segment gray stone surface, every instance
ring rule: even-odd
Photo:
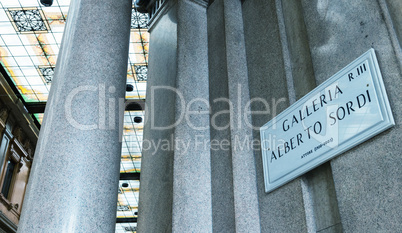
[[[256,177],[253,150],[251,146],[252,137],[251,120],[249,115],[244,119],[247,104],[250,100],[248,89],[248,80],[242,20],[241,1],[232,1],[216,0],[208,9],[210,82],[211,122],[211,140],[215,139],[222,144],[226,141],[228,146],[224,149],[218,150],[211,148],[212,161],[212,184],[220,188],[219,196],[213,191],[213,210],[214,222],[213,229],[217,232],[244,231],[256,232],[260,231]],[[227,111],[223,115],[222,111]]]
[[[160,15],[155,20],[151,31],[150,69],[147,94],[147,121],[144,131],[144,139],[155,143],[169,141],[170,149],[155,148],[143,151],[138,232],[212,232],[211,164],[211,154],[209,146],[210,137],[208,65],[207,20],[206,6],[203,1],[197,1],[181,0],[176,3],[171,1],[165,11],[166,15]]]
[[[401,134],[401,104],[400,99],[402,86],[400,61],[396,56],[395,48],[390,38],[390,32],[384,17],[389,12],[384,12],[377,1],[366,1],[362,0],[352,1],[306,1],[302,1],[313,63],[317,83],[321,83],[372,47],[375,49],[395,120],[396,126],[359,145],[334,159],[331,163],[342,225],[344,232],[394,232],[401,229],[402,200],[400,196],[402,184],[401,180],[402,174],[400,168],[402,164],[400,148]]]
[[[176,146],[174,156],[173,205],[172,232],[212,232],[211,173],[211,158],[210,149],[207,144],[210,139],[209,98],[208,66],[207,19],[206,6],[200,5],[203,1],[178,0],[177,17],[178,21],[177,32],[177,70],[176,87],[182,98],[177,98],[175,107],[176,113],[176,121],[181,121],[175,128],[175,142],[182,144]],[[183,101],[186,107],[183,109]],[[185,149],[183,142],[187,145]]]
[[[230,124],[229,110],[230,106],[226,101],[216,101],[220,98],[229,98],[227,66],[226,59],[224,20],[223,11],[223,0],[217,0],[208,7],[208,45],[209,67],[209,93],[211,109],[211,127],[210,129],[211,141],[224,142],[230,142],[230,128],[226,126]],[[233,187],[233,182],[232,159],[230,144],[224,150],[220,150],[218,146],[211,147],[211,168],[212,200],[213,232],[235,232],[235,226],[234,198]],[[227,114],[218,114],[225,110]]]
[[[341,223],[339,223],[334,225],[333,225],[318,231],[316,232],[319,233],[339,233],[343,232],[342,226]]]
[[[313,207],[315,219],[315,227],[317,232],[323,231],[330,232],[342,232],[342,228],[336,195],[330,164],[329,163],[325,163],[309,172],[305,176],[309,189],[313,202]],[[336,228],[332,227],[336,225]],[[333,231],[329,231],[330,228]]]
[[[232,124],[230,128],[231,138],[233,169],[234,201],[235,210],[236,226],[236,232],[260,232],[260,223],[258,207],[258,199],[256,171],[252,142],[252,130],[250,108],[250,96],[248,88],[249,87],[245,44],[241,1],[225,0],[223,2],[224,8],[225,42],[228,79],[229,99],[232,104],[232,109],[230,118]],[[248,142],[243,144],[244,141]]]
[[[176,99],[176,93],[164,87],[175,88],[176,82],[176,72],[177,62],[176,58],[177,50],[177,35],[176,14],[177,8],[174,6],[167,11],[165,15],[161,16],[150,32],[150,44],[152,44],[149,53],[149,70],[147,82],[147,94],[145,115],[145,119],[141,168],[141,179],[139,201],[138,232],[172,232],[172,226],[173,176],[173,162],[174,148],[163,150],[159,147],[154,146],[161,142],[170,141],[174,133],[174,127],[168,127],[174,124],[175,120],[175,111],[174,107]],[[167,129],[159,129],[163,127],[167,127]]]
[[[275,5],[275,1],[251,0],[243,2],[243,15],[244,23],[247,61],[249,82],[250,97],[253,98],[259,97],[266,100],[269,105],[270,111],[264,114],[252,114],[252,122],[255,127],[260,127],[271,119],[289,105],[288,97],[287,84],[284,68],[284,64]],[[295,180],[268,194],[264,192],[264,184],[261,154],[261,150],[254,150],[257,175],[257,182],[259,205],[261,228],[261,232],[306,232],[306,222],[300,178]],[[252,111],[266,111],[265,106],[261,103],[256,102],[250,106]],[[254,139],[259,140],[259,132],[257,129],[254,133]]]
[[[164,94],[154,94],[159,103],[154,105],[157,111],[146,116],[156,116],[158,124],[169,124],[190,110],[198,111],[200,115],[195,114],[181,122],[174,130],[159,132],[145,129],[145,138],[165,139],[174,133],[174,140],[189,143],[190,152],[178,146],[173,153],[159,153],[154,157],[144,154],[140,206],[139,231],[144,232],[235,232],[367,232],[394,232],[401,227],[399,222],[402,204],[399,196],[401,192],[400,125],[401,68],[400,49],[395,42],[398,28],[397,1],[389,0],[367,1],[314,1],[278,0],[274,1],[252,0],[243,1],[242,16],[239,10],[240,1],[214,0],[208,9],[208,46],[205,9],[201,6],[205,1],[191,1],[179,0],[177,9],[171,9],[178,14],[177,42],[174,22],[169,21],[165,15],[151,33],[151,43],[156,46],[154,51],[151,45],[150,67],[161,67],[150,71],[149,86],[164,85],[178,88],[183,98]],[[247,120],[236,107],[244,107],[249,98],[262,98],[269,103],[269,112],[251,114],[252,125],[258,128],[298,99],[373,46],[376,50],[397,125],[389,130],[319,167],[268,194],[264,192],[261,154],[259,150],[249,151],[236,149],[234,137],[244,137],[251,134],[241,120]],[[229,150],[214,150],[210,147],[200,148],[194,140],[228,140]],[[231,108],[227,103],[213,101],[219,97],[228,98],[235,104],[233,117],[221,116],[214,118],[212,114]],[[183,99],[187,104],[196,98],[202,98],[211,104],[210,113],[201,114],[207,109],[207,103],[199,101],[193,102],[189,109],[180,109]],[[254,102],[251,106],[251,111],[265,111],[265,106],[260,102]],[[230,123],[242,127],[220,130],[213,127],[215,122],[219,127]],[[242,17],[244,25],[245,55],[241,25]],[[194,125],[198,127],[211,126],[210,130],[194,129]],[[259,130],[253,132],[253,139],[259,140]],[[174,105],[176,109],[170,110],[162,107]],[[172,181],[172,160],[174,156],[174,172]],[[238,83],[242,86],[241,93],[237,93]]]
[[[288,48],[290,63],[291,67],[290,68],[292,75],[296,100],[299,99],[315,88],[316,84],[315,83],[314,72],[310,55],[310,51],[304,18],[301,1],[295,0],[280,0],[282,7],[282,13],[284,20],[284,27],[286,34],[286,44]]]
[[[279,10],[278,14],[278,18],[283,17],[283,25],[280,24],[281,36],[286,38],[286,43],[282,42],[283,46],[289,48],[283,51],[289,53],[289,57],[284,56],[286,65],[286,59],[289,59],[290,68],[286,67],[285,70],[291,70],[291,75],[294,85],[292,91],[288,86],[289,93],[295,92],[295,100],[299,99],[316,87],[313,67],[311,58],[307,32],[301,1],[295,0],[280,0],[280,5],[276,4]],[[328,162],[302,176],[302,182],[304,205],[308,232],[318,232],[322,231],[329,232],[342,232],[342,228],[332,174],[332,170]],[[288,97],[292,100],[291,93]]]
[[[402,13],[401,15],[402,7],[402,1],[398,0],[386,0],[388,11],[389,9],[390,16],[391,16],[394,29],[398,37],[400,44],[402,41]]]
[[[108,232],[114,232],[115,228],[117,195],[121,149],[119,123],[119,112],[124,110],[117,105],[118,98],[124,98],[125,92],[131,12],[131,1],[97,1],[93,0],[77,1],[71,3],[68,20],[54,78],[47,105],[25,198],[18,232]],[[106,111],[104,106],[109,106],[110,100],[116,101]]]

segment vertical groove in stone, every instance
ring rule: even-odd
[[[119,109],[119,104],[105,112],[102,106],[107,106],[104,101],[124,99],[129,45],[131,9],[131,1],[123,1],[73,0],[70,5],[69,18],[65,30],[55,73],[36,150],[23,207],[18,232],[114,232],[115,228],[119,171],[121,151],[119,120],[112,120],[123,116],[124,109]],[[105,116],[109,119],[100,119]]]
[[[277,0],[277,6],[281,9],[278,13],[278,18],[282,18],[283,23],[280,23],[280,31],[284,31],[280,35],[284,37],[284,41],[283,45],[288,55],[284,54],[284,58],[285,60],[289,59],[291,76],[294,90],[289,90],[290,93],[295,96],[295,102],[316,87],[314,72],[310,51],[307,32],[302,9],[301,2],[296,0],[289,0],[285,1],[281,0]],[[289,89],[293,87],[288,87]]]
[[[248,144],[243,148],[238,147],[239,141],[245,140],[251,142],[253,137],[250,125],[251,121],[251,115],[243,112],[251,109],[245,109],[250,100],[247,67],[241,2],[238,0],[224,0],[224,14],[225,30],[226,54],[228,78],[229,98],[232,104],[233,108],[231,112],[231,121],[232,123],[230,128],[232,147],[233,180],[234,190],[234,200],[236,227],[236,232],[260,232],[260,224],[256,178],[256,169],[253,148]]]
[[[386,4],[384,5],[384,0],[379,0],[380,2],[381,7],[384,11],[384,6],[386,5],[388,13],[389,13],[392,20],[392,24],[395,31],[399,40],[399,45],[402,41],[402,15],[400,14],[402,7],[402,2],[398,0],[385,0],[386,2]]]
[[[276,10],[278,21],[279,31],[281,44],[282,46],[282,51],[284,63],[284,67],[286,76],[287,85],[289,100],[289,104],[291,105],[297,101],[296,96],[294,82],[293,78],[292,65],[289,48],[287,35],[286,32],[286,27],[283,9],[282,6],[282,0],[275,0]]]
[[[178,51],[177,56],[177,69],[176,88],[181,97],[176,99],[176,120],[181,122],[175,128],[175,140],[176,144],[174,156],[173,189],[173,222],[172,226],[173,232],[212,232],[211,180],[211,165],[210,148],[204,143],[210,140],[209,101],[207,23],[207,16],[205,7],[188,0],[179,0],[177,15],[178,19],[177,44]],[[187,108],[182,108],[184,103]],[[189,146],[184,147],[184,143]]]
[[[285,3],[281,0],[275,0],[280,34],[285,68],[287,81],[288,86],[287,86],[289,98],[289,104],[292,104],[306,93],[300,93],[300,85],[294,86],[294,79],[298,80],[297,84],[300,84],[302,80],[304,81],[309,78],[314,81],[314,77],[311,77],[311,74],[304,72],[297,73],[296,69],[305,64],[297,64],[301,61],[306,61],[303,63],[311,63],[307,41],[301,41],[302,38],[305,39],[305,31],[304,22],[296,3],[293,1],[285,1]],[[308,180],[304,177],[301,177],[300,182],[302,190],[304,207],[306,220],[307,232],[311,233],[316,232],[316,218],[313,206],[313,198]],[[302,68],[302,71],[308,71],[309,69]],[[307,46],[307,57],[305,52]],[[304,59],[298,58],[303,57]],[[298,94],[296,98],[296,93]]]
[[[223,5],[223,0],[215,0],[208,8],[208,44],[209,66],[209,88],[211,112],[211,142],[230,142],[230,104],[226,101],[229,97],[228,81],[226,53]],[[232,158],[230,144],[228,144],[224,149],[220,149],[218,145],[211,146],[211,167],[212,199],[213,232],[219,233],[222,232],[235,232],[235,219],[234,200]]]
[[[402,35],[402,21],[401,23],[402,18],[401,13],[402,9],[402,5],[401,1],[395,0],[387,0],[388,4],[383,0],[378,0],[383,16],[383,17],[388,29],[390,38],[396,55],[399,61],[399,67],[402,72],[402,51],[401,47]]]
[[[260,141],[259,127],[266,123],[287,107],[288,107],[288,91],[280,38],[278,19],[276,13],[275,1],[253,0],[247,0],[242,3],[244,31],[246,49],[249,87],[250,98],[255,100],[258,98],[267,101],[268,106],[262,101],[255,101],[251,104],[252,118],[252,123],[254,127],[253,134],[253,140]],[[302,189],[298,178],[293,181],[286,184],[280,188],[269,193],[265,193],[262,161],[262,157],[260,147],[254,147],[258,197],[261,232],[306,232],[306,221],[302,196]],[[271,140],[275,140],[272,136]]]
[[[296,100],[302,97],[315,88],[315,81],[306,28],[304,21],[303,10],[300,1],[291,0],[287,1],[277,0],[277,6],[280,9],[278,13],[279,22],[283,21],[283,25],[280,22],[281,36],[286,38],[282,44],[284,48],[284,55],[285,63],[288,58],[291,67],[290,71],[295,84],[293,90],[288,85],[289,93],[295,93]],[[331,170],[330,166],[327,163],[305,175],[300,179],[303,192],[303,196],[308,232],[314,232],[329,228],[336,224],[340,224],[339,210],[338,208]],[[338,226],[337,230],[342,229]],[[290,101],[293,98],[290,95]]]
[[[315,217],[315,227],[317,231],[321,231],[325,229],[329,232],[342,232],[342,227],[336,195],[332,173],[331,167],[329,163],[324,163],[322,165],[307,173],[304,177],[307,181],[309,195],[311,195],[313,203],[313,210]]]
[[[316,215],[314,211],[314,200],[309,182],[309,180],[304,176],[302,176],[300,180],[302,189],[303,196],[303,200],[305,211],[306,218],[307,232],[309,233],[313,233],[317,232],[316,225]]]

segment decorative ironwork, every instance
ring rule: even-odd
[[[165,0],[156,0],[158,1],[154,1],[153,5],[151,6],[150,19],[152,19],[162,7],[162,5],[167,1]]]
[[[130,232],[137,231],[137,228],[133,226],[128,226],[130,227],[124,227],[125,231]]]
[[[126,205],[120,205],[117,207],[117,211],[129,211],[130,209],[130,207]]]
[[[134,9],[132,10],[131,21],[131,28],[134,29],[139,29],[144,28],[145,30],[148,26],[149,17],[147,13],[143,13],[137,12],[138,11]]]
[[[148,67],[145,65],[134,65],[136,80],[139,81],[147,81],[147,79]]]
[[[39,70],[42,77],[43,77],[43,81],[47,84],[50,84],[54,76],[54,67],[38,67],[38,71]]]
[[[36,8],[23,9],[19,8],[21,9],[8,9],[9,15],[9,17],[10,15],[13,22],[15,28],[17,32],[44,32],[48,31],[48,28],[45,22],[43,15],[40,11],[40,10]]]

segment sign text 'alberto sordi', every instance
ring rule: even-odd
[[[297,116],[293,115],[291,119],[287,119],[283,120],[282,124],[282,128],[284,132],[288,131],[290,128],[312,115],[325,105],[338,98],[343,92],[337,84],[331,92],[330,88],[327,93],[320,95],[319,99],[314,99],[311,103],[311,110],[309,105],[305,105],[305,109],[300,109]],[[289,141],[284,142],[283,146],[278,146],[276,151],[272,151],[271,156],[271,162],[278,159],[304,142],[303,140],[311,139],[311,134],[320,134],[323,129],[322,123],[318,120],[312,125],[307,127],[303,132],[299,133],[294,137],[290,138]],[[356,96],[355,100],[346,102],[345,106],[341,106],[336,109],[328,114],[328,118],[330,118],[332,122],[330,124],[331,126],[336,125],[336,122],[343,120],[349,115],[353,114],[353,113],[357,107],[359,109],[365,106],[367,102],[371,102],[369,90],[366,90],[366,93]],[[353,73],[349,73],[349,81],[353,81]],[[307,155],[305,154],[300,157],[303,158]],[[311,149],[308,153],[312,153]],[[362,65],[365,67],[365,64]],[[319,147],[314,148],[318,149]]]
[[[305,96],[261,128],[262,154],[263,158],[265,186],[268,192],[330,159],[353,146],[386,129],[393,125],[394,123],[374,50],[371,49],[332,77]]]

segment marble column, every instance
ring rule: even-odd
[[[177,11],[177,69],[176,88],[181,97],[176,99],[176,122],[179,122],[175,128],[175,147],[173,171],[173,205],[172,232],[212,232],[211,180],[211,157],[209,144],[210,136],[208,66],[207,19],[206,9],[208,1],[198,0],[178,0]]]
[[[242,8],[248,74],[249,92],[250,98],[254,100],[250,107],[252,112],[251,115],[252,125],[255,127],[253,131],[253,138],[256,142],[260,140],[259,128],[288,107],[291,100],[289,100],[290,93],[288,87],[291,83],[287,76],[287,71],[283,52],[280,29],[280,23],[278,19],[276,1],[252,0],[243,1]],[[306,232],[307,230],[302,187],[299,179],[294,180],[269,193],[265,193],[261,151],[259,146],[255,146],[254,150],[257,181],[257,187],[261,232]],[[274,135],[268,140],[273,143],[277,143]]]
[[[231,136],[233,174],[234,204],[235,210],[236,232],[260,232],[260,223],[258,203],[256,168],[252,143],[253,138],[251,117],[250,110],[250,100],[245,43],[241,3],[241,0],[223,0],[225,24],[225,41],[229,98],[233,106],[230,117],[232,122],[230,130]],[[243,145],[239,145],[245,141],[249,143]]]
[[[163,149],[159,146],[162,142],[170,141],[174,134],[175,112],[174,108],[176,95],[174,91],[176,80],[177,68],[177,22],[176,18],[177,10],[177,6],[172,2],[166,2],[170,5],[168,5],[165,13],[158,16],[157,22],[151,27],[150,32],[149,67],[147,85],[147,94],[145,116],[141,166],[141,184],[139,194],[139,208],[137,232],[171,232],[172,226],[173,174],[173,162],[174,150],[171,143],[169,148]]]
[[[41,130],[25,198],[18,232],[115,232],[116,208],[121,148],[119,140],[119,112],[124,110],[116,103],[124,98],[125,92],[132,0],[107,1],[103,0],[72,0],[54,78],[45,112],[44,120]]]

